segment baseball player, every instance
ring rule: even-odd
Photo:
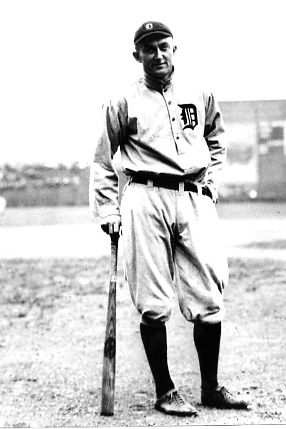
[[[230,393],[218,383],[217,375],[222,321],[224,313],[223,293],[228,280],[228,265],[221,243],[221,234],[216,209],[218,177],[225,159],[225,147],[221,137],[224,131],[222,116],[213,94],[207,91],[200,91],[190,77],[183,80],[177,76],[173,63],[176,48],[171,30],[165,25],[159,22],[150,21],[142,24],[135,34],[133,57],[143,66],[143,77],[107,102],[103,108],[103,123],[102,132],[95,151],[92,185],[94,200],[92,204],[96,214],[100,215],[102,228],[108,235],[122,231],[127,280],[133,302],[141,316],[140,332],[154,381],[156,392],[155,408],[163,413],[184,416],[197,415],[197,410],[181,396],[175,387],[168,369],[166,324],[171,314],[174,297],[178,296],[181,312],[194,326],[193,335],[200,365],[201,379],[201,403],[207,407],[246,409],[248,404]],[[118,197],[118,178],[113,165],[113,157],[119,147],[121,152],[122,170],[128,179],[123,191],[120,207]]]

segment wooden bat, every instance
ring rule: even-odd
[[[118,247],[119,234],[111,234],[111,261],[110,274],[109,291],[107,312],[107,316],[105,337],[104,350],[102,384],[102,390],[101,415],[108,416],[112,416],[114,413],[114,394],[115,380],[116,358],[116,293],[117,271]]]

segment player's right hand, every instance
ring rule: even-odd
[[[119,235],[121,226],[121,216],[119,215],[111,215],[104,217],[101,221],[101,227],[104,232],[110,235],[117,234]]]

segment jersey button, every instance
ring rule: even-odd
[[[168,101],[168,104],[171,105],[172,103],[172,101]]]
[[[175,121],[175,118],[173,116],[172,121]]]

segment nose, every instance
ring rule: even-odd
[[[162,52],[159,47],[156,49],[155,56],[156,57],[154,58],[159,59],[163,58],[162,53]]]

